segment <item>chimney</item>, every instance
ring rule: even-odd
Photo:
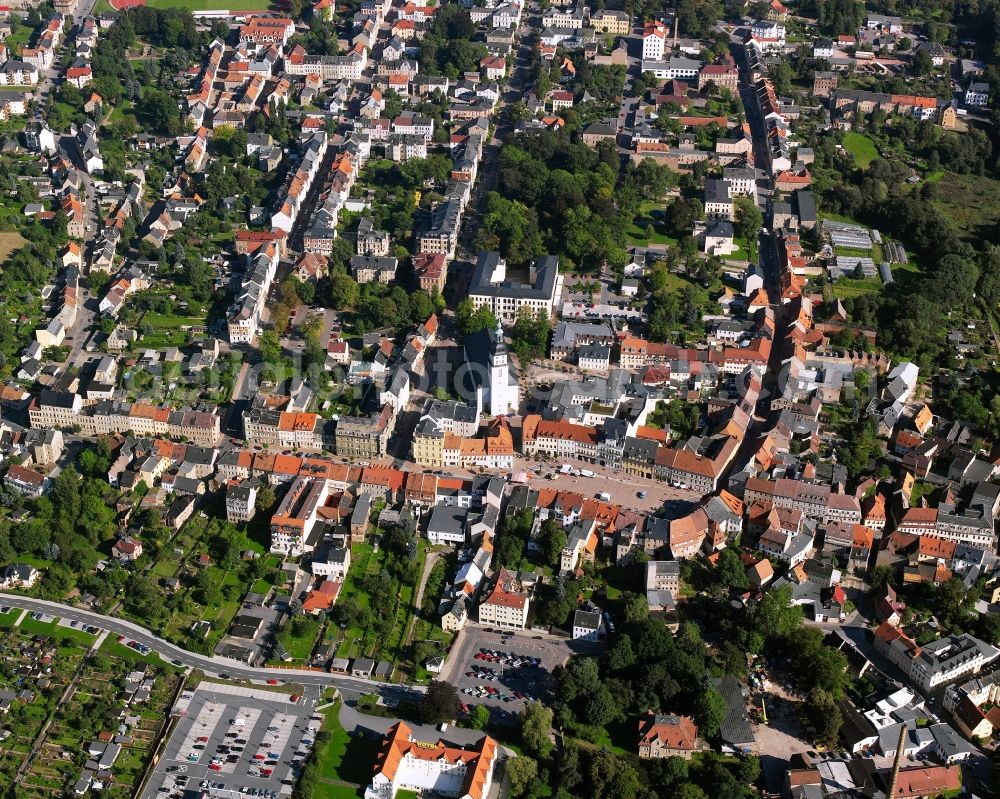
[[[675,8],[674,19],[674,28],[673,45],[673,49],[676,50],[678,46],[679,26],[679,15],[677,10]]]
[[[905,741],[907,735],[908,729],[905,723],[901,725],[896,754],[894,759],[887,797],[891,799],[895,796],[897,787],[898,775],[904,755]]]

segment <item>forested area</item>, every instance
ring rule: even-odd
[[[440,12],[436,14],[428,32],[421,40],[419,61],[421,72],[430,75],[444,75],[452,79],[458,78],[464,71],[478,71],[480,59],[486,55],[486,46],[471,41],[475,33],[475,28],[468,11],[456,4],[450,3],[442,6]]]
[[[595,149],[573,140],[574,127],[569,125],[558,131],[535,131],[514,135],[505,143],[500,155],[498,189],[487,197],[486,211],[476,244],[482,249],[496,249],[513,263],[524,263],[543,253],[558,254],[562,270],[595,271],[606,261],[614,267],[626,263],[627,228],[643,200],[661,199],[673,179],[668,169],[647,160],[636,166],[629,163],[623,168],[612,143],[604,141]]]

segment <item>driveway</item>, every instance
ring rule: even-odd
[[[767,693],[764,697],[768,723],[752,725],[759,747],[761,763],[769,791],[782,792],[785,771],[788,767],[788,761],[791,756],[811,750],[813,745],[804,739],[804,731],[798,720],[796,707],[794,703],[777,695]]]

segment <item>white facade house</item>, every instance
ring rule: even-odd
[[[967,106],[980,107],[988,106],[990,89],[989,84],[980,82],[972,82],[966,90],[965,95],[965,103]]]
[[[406,790],[424,795],[429,794],[454,797],[458,799],[485,799],[490,794],[499,745],[487,735],[476,744],[464,747],[450,746],[443,741],[429,742],[414,740],[411,727],[401,721],[390,728],[381,746],[372,781],[366,789],[365,799],[394,799],[399,791]]]
[[[655,21],[646,24],[643,33],[643,40],[642,57],[643,61],[651,60],[656,61],[662,60],[665,48],[667,29],[665,24],[659,21]]]
[[[502,568],[492,589],[479,606],[479,620],[481,625],[501,627],[512,629],[524,629],[527,623],[528,614],[531,594],[514,573]]]

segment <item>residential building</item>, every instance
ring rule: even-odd
[[[531,588],[525,584],[521,575],[502,568],[498,574],[491,589],[479,605],[479,621],[481,625],[500,627],[510,629],[522,629],[526,627],[532,593]]]
[[[875,648],[900,668],[917,687],[926,692],[954,681],[979,673],[982,668],[996,659],[1000,654],[1000,650],[968,634],[949,635],[921,646],[907,636],[902,630],[887,623],[883,623],[876,629],[874,638]]]
[[[697,726],[691,717],[649,712],[640,718],[639,725],[638,756],[643,759],[663,759],[671,757],[678,757],[688,760],[699,747]]]
[[[288,555],[296,555],[311,551],[316,543],[313,534],[317,527],[319,509],[323,506],[329,491],[327,480],[307,477],[296,477],[272,517],[270,525],[271,551]]]
[[[226,492],[226,512],[228,521],[234,523],[247,523],[253,518],[255,511],[255,505],[257,493],[257,485],[255,481],[246,480],[241,483],[230,485]]]

